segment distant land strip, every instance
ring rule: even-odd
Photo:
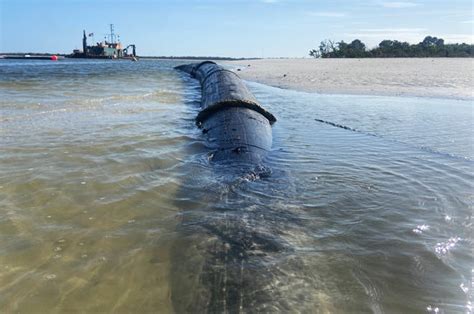
[[[144,59],[160,59],[183,60],[215,60],[228,61],[251,60],[258,60],[263,58],[251,57],[247,58],[239,57],[230,57],[208,56],[138,56],[139,58]],[[52,55],[68,57],[70,54],[57,53],[43,52],[45,53],[33,52],[0,52],[0,56],[23,56],[27,55],[34,56],[54,56]]]

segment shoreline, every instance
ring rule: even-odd
[[[441,95],[425,95],[403,94],[377,93],[362,92],[358,93],[354,92],[336,91],[332,92],[328,91],[321,91],[307,90],[296,87],[292,87],[280,86],[272,85],[267,83],[254,80],[246,79],[242,78],[244,82],[248,82],[260,84],[265,85],[269,87],[275,88],[283,90],[322,95],[347,96],[355,96],[388,97],[414,98],[446,99],[460,101],[474,101],[474,98],[457,96]]]
[[[470,101],[474,100],[474,93],[471,88],[474,84],[474,60],[469,58],[390,58],[380,59],[265,59],[257,60],[235,61],[225,62],[230,66],[244,79],[283,89],[288,89],[313,93],[349,95],[368,95],[383,96],[443,98]]]

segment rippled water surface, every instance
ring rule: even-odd
[[[30,313],[79,312],[192,312],[197,309],[250,311],[418,313],[423,312],[472,312],[472,232],[474,139],[472,102],[443,99],[321,95],[281,90],[254,83],[248,83],[258,100],[279,119],[273,128],[273,148],[266,161],[253,171],[210,163],[204,137],[193,122],[199,110],[200,89],[195,81],[172,69],[176,62],[143,60],[139,62],[73,61],[16,61],[0,60],[0,311]],[[198,304],[212,294],[211,303]]]

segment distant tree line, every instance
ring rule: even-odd
[[[326,40],[321,42],[318,49],[314,49],[310,50],[309,55],[316,58],[390,58],[395,57],[399,58],[408,57],[474,57],[474,45],[465,43],[459,44],[445,44],[443,39],[430,36],[426,36],[423,41],[417,44],[410,44],[407,42],[402,42],[395,40],[384,40],[378,44],[378,46],[372,49],[367,49],[365,44],[361,40],[355,39],[350,44],[343,41],[337,42]]]

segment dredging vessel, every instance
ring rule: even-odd
[[[88,37],[94,37],[94,33],[90,33],[86,35],[86,30],[83,31],[82,47],[82,51],[78,49],[73,50],[72,54],[66,57],[72,58],[105,59],[129,59],[137,62],[136,49],[135,44],[131,44],[123,48],[123,46],[119,39],[120,37],[114,33],[114,25],[110,23],[110,34],[106,35],[103,42],[97,42],[94,46],[89,46],[87,42]]]

